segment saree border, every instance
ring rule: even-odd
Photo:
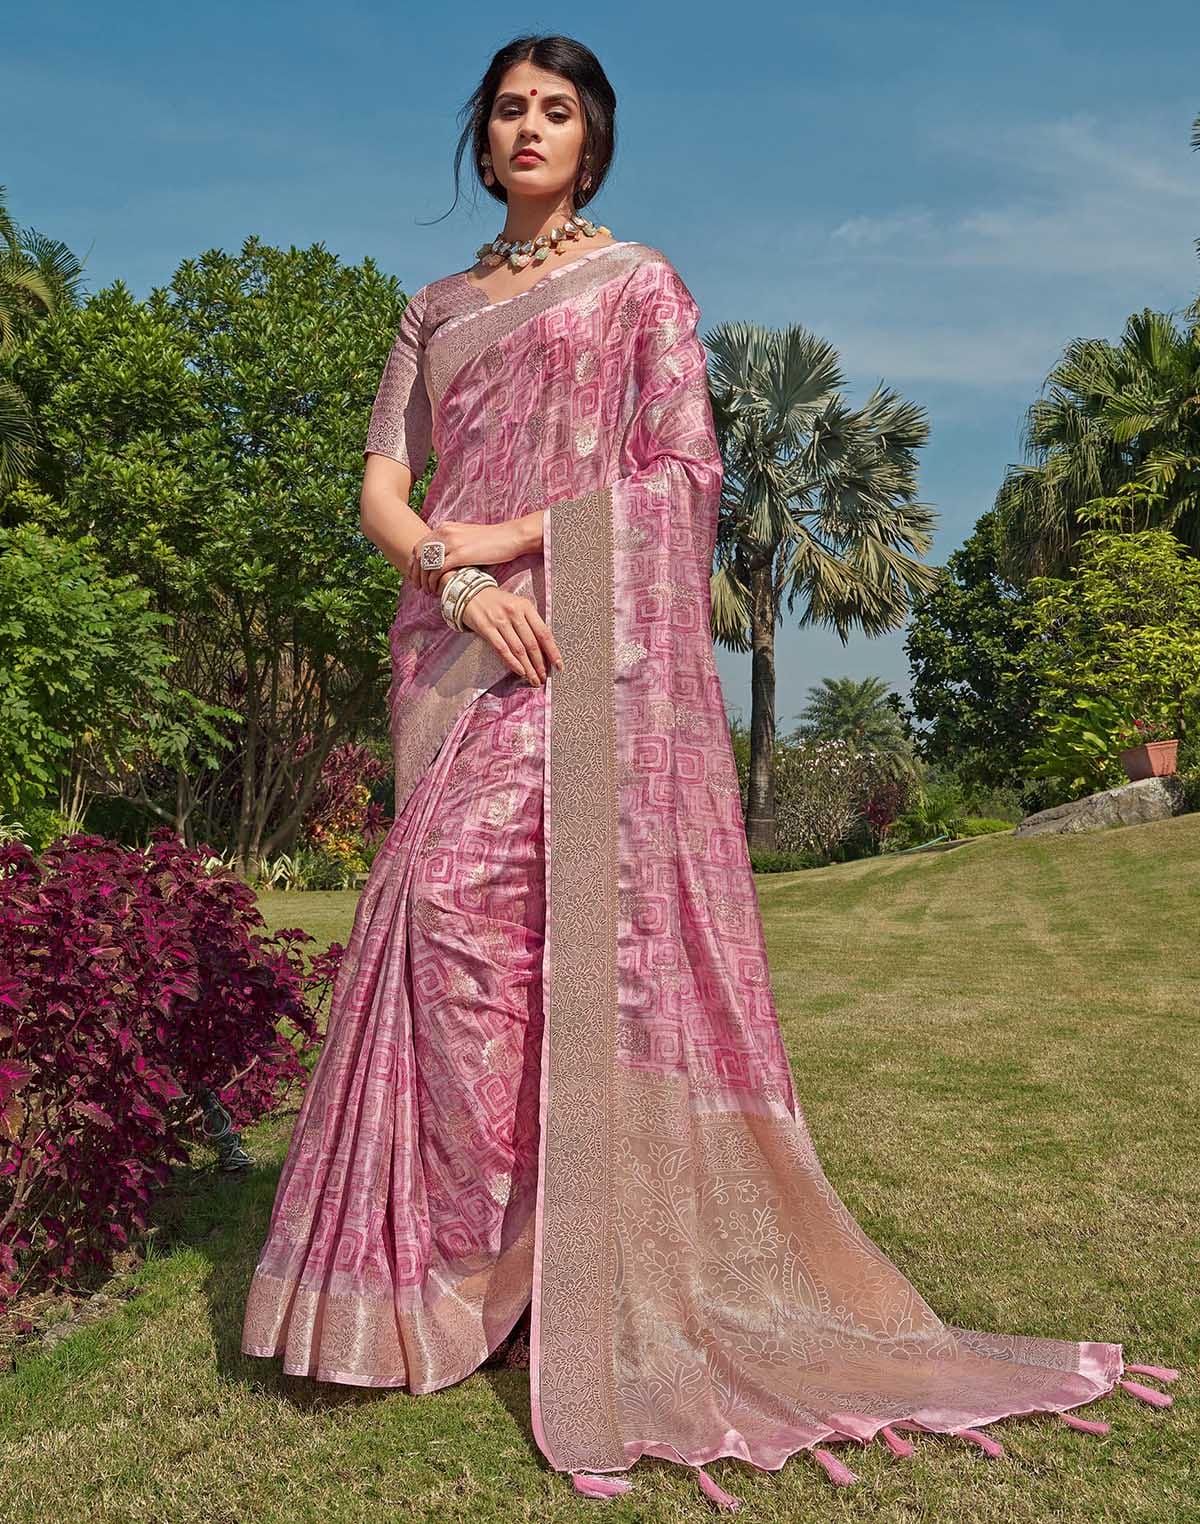
[[[607,486],[552,505],[543,524],[549,618],[565,664],[549,678],[546,706],[545,864],[547,905],[543,965],[544,1012],[530,1365],[532,1427],[539,1446],[557,1470],[624,1468],[615,1407],[611,1294],[615,1281],[616,1245],[609,1174],[614,1130],[614,1071],[618,1002],[618,779],[615,718],[612,488]]]
[[[434,330],[425,347],[425,378],[434,416],[467,363],[485,358],[493,344],[517,330],[529,319],[562,302],[599,287],[610,280],[627,275],[649,259],[665,259],[665,254],[642,243],[628,240],[589,251],[561,269],[553,270],[528,289],[494,303],[481,298],[478,308],[449,317]]]

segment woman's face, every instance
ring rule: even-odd
[[[503,74],[488,123],[489,149],[496,178],[511,194],[549,197],[570,191],[576,179],[583,144],[585,124],[577,92],[570,82],[523,59]],[[515,158],[523,148],[531,148],[540,158]]]

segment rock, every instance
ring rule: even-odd
[[[1119,826],[1133,825],[1169,818],[1184,811],[1186,790],[1177,775],[1169,774],[1133,782],[1032,814],[1019,822],[1014,834],[1019,837],[1053,833],[1068,834]]]

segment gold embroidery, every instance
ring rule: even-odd
[[[635,665],[647,656],[647,651],[642,642],[635,640],[630,640],[619,643],[616,649],[616,662],[618,670],[627,670]]]
[[[489,799],[484,811],[484,816],[488,823],[494,825],[506,824],[512,820],[516,807],[516,797],[513,791],[506,790]]]
[[[553,1249],[542,1258],[541,1317],[546,1349],[572,1349],[572,1358],[541,1361],[538,1413],[549,1457],[568,1455],[572,1469],[612,1469],[626,1465],[612,1393],[613,1338],[611,1294],[616,1279],[615,1246],[606,1166],[614,1147],[613,1053],[618,999],[616,953],[619,904],[612,869],[618,850],[613,651],[608,632],[613,616],[612,493],[607,487],[555,506],[546,559],[553,627],[564,654],[565,669],[555,674],[550,719],[554,771],[551,798],[569,799],[568,830],[555,837],[548,868],[546,935],[555,973],[545,998],[549,1106],[545,1136],[544,1242]]]
[[[417,900],[415,908],[417,917],[422,925],[432,930],[436,930],[446,918],[447,912],[434,902],[422,897]]]
[[[468,970],[456,963],[452,967],[448,982],[451,993],[457,996],[476,998],[481,994],[481,987],[478,982]]]
[[[553,346],[543,340],[539,339],[529,346],[524,358],[525,367],[530,371],[541,372],[553,351]]]

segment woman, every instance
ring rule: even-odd
[[[582,1492],[607,1497],[630,1486],[614,1475],[647,1453],[695,1466],[708,1496],[733,1505],[702,1467],[722,1455],[771,1469],[807,1449],[839,1483],[855,1477],[821,1442],[883,1439],[896,1455],[912,1450],[898,1430],[960,1435],[1000,1453],[976,1426],[1021,1413],[1062,1413],[1113,1391],[1126,1368],[1121,1345],[978,1332],[946,1325],[857,1225],[823,1174],[795,1097],[772,995],[710,625],[710,578],[722,472],[693,297],[662,252],[570,216],[599,190],[613,153],[613,93],[592,53],[566,38],[520,38],[498,52],[475,95],[467,132],[485,185],[508,208],[503,234],[476,265],[423,286],[407,305],[370,417],[362,502],[364,529],[406,575],[391,635],[397,818],[364,889],[336,990],[326,1043],[301,1110],[247,1304],[242,1349],[319,1380],[432,1392],[477,1370],[529,1309],[532,1421],[539,1448]],[[438,462],[421,519],[406,504],[434,443]],[[1164,1405],[1165,1395],[1123,1380],[1126,1389]]]

